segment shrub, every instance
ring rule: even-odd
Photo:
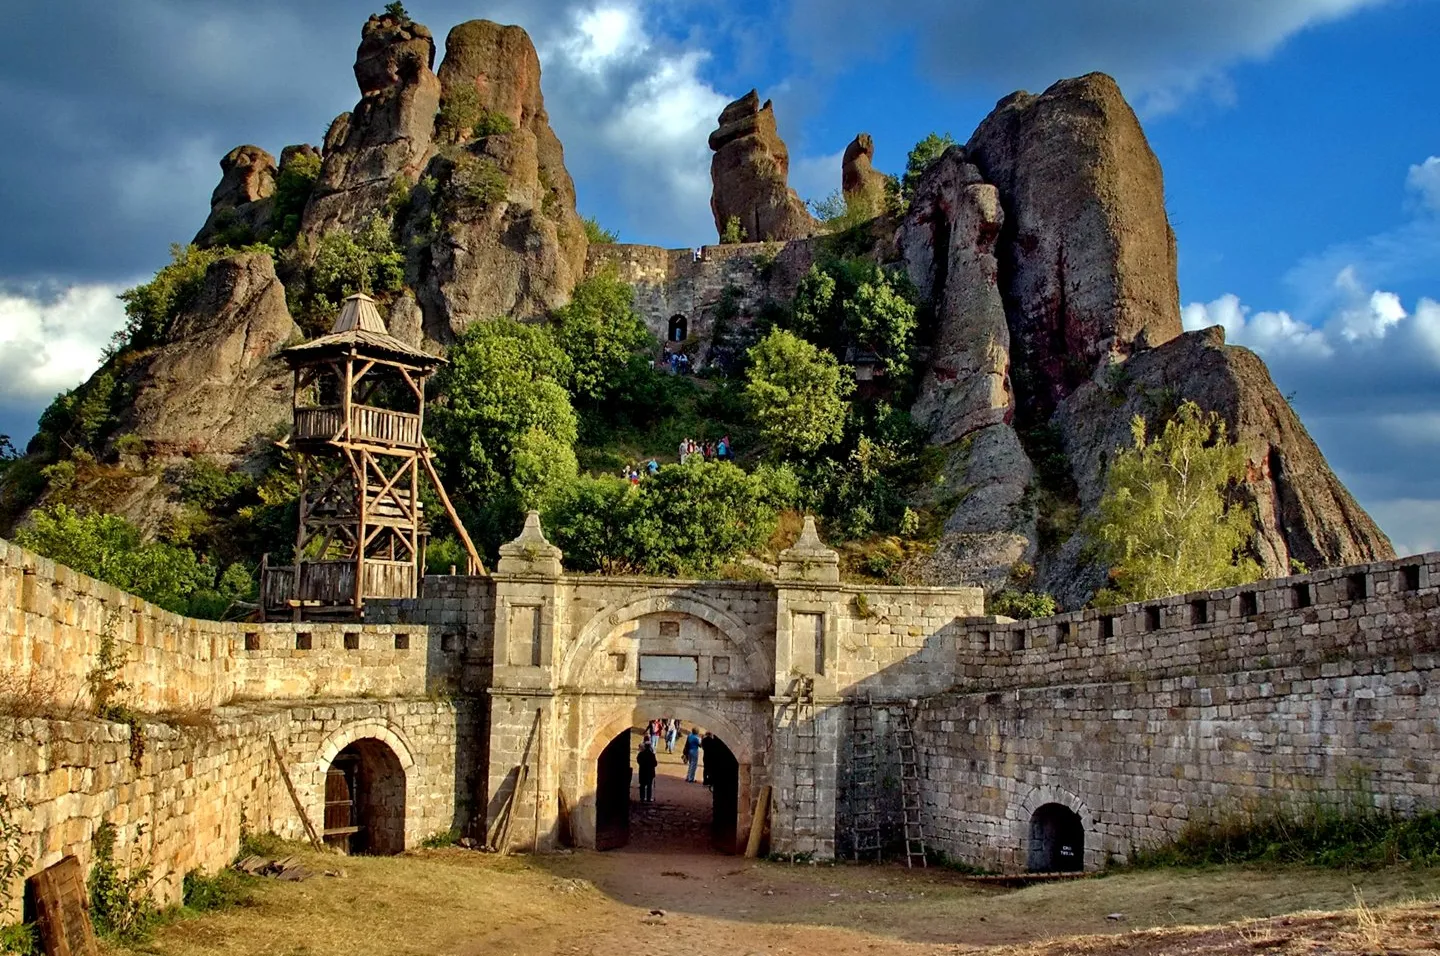
[[[322,160],[317,153],[296,151],[280,169],[276,181],[271,217],[274,229],[268,241],[275,249],[282,249],[291,245],[297,237],[303,212],[321,172]]]
[[[1057,613],[1057,604],[1053,596],[1045,592],[1004,589],[989,599],[988,613],[1024,620],[1034,618],[1050,617]]]
[[[126,323],[112,338],[116,349],[141,349],[165,342],[176,317],[191,304],[201,288],[206,271],[212,263],[233,253],[231,249],[223,247],[202,248],[192,245],[171,244],[171,262],[159,270],[151,281],[122,292],[120,298],[125,305]]]
[[[618,241],[619,237],[616,232],[603,228],[594,217],[587,217],[582,220],[583,227],[588,241],[592,244],[612,244]]]
[[[901,186],[902,192],[907,199],[912,196],[919,181],[926,169],[943,155],[945,151],[956,143],[948,132],[942,135],[931,132],[917,143],[908,153],[906,167]]]
[[[483,208],[507,200],[509,185],[508,176],[489,158],[477,158],[465,153],[456,163],[451,175],[451,185],[454,194],[463,202]]]
[[[577,403],[597,408],[614,407],[634,392],[637,381],[653,374],[652,356],[659,345],[633,306],[633,288],[608,270],[585,280],[575,287],[570,303],[554,311],[555,340],[569,358],[571,375],[567,384]]]
[[[438,849],[456,845],[462,836],[459,830],[452,828],[446,831],[440,831],[432,834],[423,839],[421,846],[427,849]]]
[[[182,886],[183,904],[187,909],[197,912],[207,912],[237,906],[246,905],[251,902],[250,886],[253,879],[232,869],[224,869],[212,876],[206,876],[197,870],[185,874]]]
[[[747,241],[747,231],[743,228],[739,216],[732,216],[727,219],[725,226],[720,235],[720,244],[738,244]]]
[[[509,116],[485,108],[475,87],[468,84],[447,92],[439,110],[436,121],[437,132],[441,138],[456,143],[514,131],[515,123]]]
[[[356,292],[383,293],[399,291],[404,286],[404,257],[395,244],[389,222],[378,214],[374,214],[357,233],[339,230],[328,233],[320,239],[307,279],[311,295],[335,304]]]
[[[874,353],[883,363],[886,373],[902,382],[908,371],[918,323],[913,291],[903,274],[889,272],[866,259],[840,259],[824,264],[813,265],[798,285],[791,313],[784,321],[796,334],[840,357],[850,345]]]
[[[853,380],[833,356],[788,332],[776,329],[750,350],[745,398],[763,437],[778,456],[805,456],[839,440],[843,432],[847,397],[854,387]]]
[[[647,571],[658,574],[713,575],[724,563],[761,548],[769,538],[776,520],[776,510],[766,502],[766,490],[757,478],[729,462],[706,462],[693,459],[682,465],[666,465],[639,486],[639,517],[636,528],[641,562]]]
[[[154,904],[149,893],[149,867],[128,866],[125,873],[115,857],[116,827],[108,821],[99,825],[93,839],[93,863],[89,879],[92,919],[98,933],[128,942],[144,939],[154,914]]]
[[[639,545],[636,526],[642,507],[641,497],[626,479],[609,476],[580,476],[550,497],[544,506],[543,519],[547,535],[563,551],[567,569],[612,574],[639,572],[645,563]]]

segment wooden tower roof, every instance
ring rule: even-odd
[[[414,366],[430,368],[443,363],[443,359],[408,345],[390,335],[373,299],[363,293],[357,293],[346,298],[330,333],[305,343],[285,349],[279,354],[293,367],[307,365],[324,358],[336,355],[353,353],[359,355],[382,353],[386,356]]]

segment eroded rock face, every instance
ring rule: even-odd
[[[336,118],[326,135],[324,163],[302,220],[301,233],[313,240],[334,229],[358,229],[374,214],[382,209],[396,179],[414,184],[432,153],[434,118],[440,102],[440,82],[432,70],[435,43],[428,29],[420,24],[386,15],[375,15],[366,22],[353,69],[363,97],[352,112]]]
[[[842,191],[849,207],[862,209],[873,215],[879,215],[885,208],[887,179],[885,175],[873,168],[874,143],[870,135],[862,132],[847,146],[842,159]]]
[[[1016,380],[1022,398],[1042,420],[1065,397],[1115,359],[1164,343],[1181,333],[1174,235],[1166,217],[1161,169],[1134,114],[1112,78],[1096,73],[1057,82],[1039,97],[1019,92],[1003,99],[972,135],[965,152],[984,178],[999,189],[1006,224],[998,247],[1001,281],[1016,357]]]
[[[232,454],[253,437],[289,420],[291,382],[289,372],[273,356],[288,340],[301,334],[286,307],[285,289],[275,274],[272,258],[265,254],[243,253],[213,263],[207,271],[202,289],[191,308],[177,318],[169,342],[144,358],[126,374],[135,382],[135,398],[123,432],[132,431],[149,444],[152,452]]]
[[[935,551],[917,572],[926,581],[965,580],[995,589],[1004,584],[1014,562],[1034,558],[1035,520],[1023,504],[1034,470],[1013,428],[1014,400],[1010,385],[1010,334],[999,288],[995,247],[1004,219],[996,187],[984,182],[959,148],[952,148],[925,172],[899,231],[898,245],[911,279],[923,297],[935,303],[937,326],[931,356],[911,415],[929,432],[931,444],[944,448],[946,460],[940,483],[924,492],[928,505],[957,500]]]
[[[730,218],[737,217],[746,241],[782,241],[805,237],[815,232],[816,224],[800,198],[788,185],[788,151],[778,135],[771,101],[761,105],[756,90],[751,91],[727,106],[718,117],[718,128],[709,135],[709,146],[716,153],[712,159],[712,210],[718,234],[723,236]]]
[[[448,35],[439,77],[447,101],[462,97],[492,121],[483,129],[461,128],[444,156],[436,156],[427,172],[440,185],[435,194],[416,196],[406,235],[422,248],[417,293],[424,315],[424,336],[434,342],[447,343],[470,323],[500,315],[526,317],[541,314],[565,302],[583,274],[587,241],[575,207],[574,184],[565,166],[562,146],[550,127],[540,88],[540,64],[534,47],[524,29],[476,19],[456,26]],[[426,232],[432,212],[444,223],[434,234]]]
[[[1312,569],[1394,558],[1391,542],[1337,478],[1287,402],[1274,385],[1261,359],[1248,349],[1225,345],[1223,329],[1215,327],[1179,336],[1163,346],[1131,357],[1113,383],[1084,383],[1062,403],[1055,416],[1078,490],[1083,514],[1091,513],[1104,493],[1106,466],[1117,448],[1131,447],[1130,422],[1137,413],[1155,422],[1157,395],[1167,406],[1189,400],[1224,417],[1230,437],[1245,449],[1249,468],[1242,494],[1256,509],[1259,523],[1254,547],[1267,577],[1289,575],[1293,558]],[[1086,567],[1075,547],[1067,547],[1042,570],[1042,584],[1070,607],[1085,599],[1104,582],[1104,568]]]
[[[236,229],[259,233],[268,225],[271,209],[270,199],[275,192],[277,169],[274,157],[262,148],[252,145],[242,145],[233,149],[221,159],[222,179],[212,193],[210,214],[193,241],[198,245],[208,245],[227,230]]]

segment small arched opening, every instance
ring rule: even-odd
[[[1064,805],[1056,803],[1046,803],[1035,810],[1031,818],[1029,833],[1027,869],[1032,872],[1073,872],[1084,868],[1084,825],[1079,815]]]
[[[668,327],[667,340],[671,342],[682,342],[686,340],[688,336],[688,321],[687,317],[681,314],[676,314],[669,319]]]
[[[739,817],[740,763],[731,748],[720,737],[700,731],[701,747],[693,782],[683,756],[690,728],[685,727],[669,751],[660,740],[655,749],[656,762],[654,778],[642,794],[638,760],[644,734],[643,728],[627,728],[612,738],[597,758],[595,802],[595,849],[608,850],[628,846],[649,851],[680,852],[701,852],[708,848],[725,854],[736,852]]]
[[[387,744],[372,736],[353,741],[337,753],[327,770],[325,780],[324,839],[327,844],[350,854],[395,854],[405,850],[406,777],[400,759]]]

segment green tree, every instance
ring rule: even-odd
[[[303,211],[321,171],[322,161],[318,153],[296,152],[281,168],[277,177],[273,203],[272,222],[277,224],[268,241],[276,250],[286,248],[294,242],[298,233]]]
[[[747,232],[743,227],[739,216],[730,216],[727,220],[720,236],[720,244],[739,244],[747,241],[748,236]]]
[[[592,244],[612,244],[618,242],[619,236],[617,232],[603,228],[595,217],[585,217],[582,222],[587,239]]]
[[[398,2],[387,3],[384,7],[384,14],[397,20],[406,21],[410,21],[410,16],[402,3]]]
[[[9,435],[0,433],[0,479],[2,481],[8,469],[15,461],[19,460],[21,456],[13,444]]]
[[[576,476],[577,466],[573,448],[577,435],[577,419],[564,384],[570,377],[570,363],[547,328],[502,318],[470,325],[449,352],[449,362],[437,377],[438,401],[432,417],[435,437],[448,482],[485,526],[485,541],[492,547],[514,530],[512,524],[523,509],[535,507]]]
[[[763,438],[779,456],[807,456],[839,440],[843,433],[848,396],[854,387],[853,381],[833,355],[786,331],[774,330],[750,350],[745,395],[752,416],[759,428]]]
[[[730,463],[692,459],[683,465],[664,465],[655,476],[642,481],[637,492],[639,516],[634,525],[636,547],[645,570],[651,573],[703,576],[712,574],[725,564],[762,547],[773,532],[777,515],[767,500],[768,490],[759,478]]]
[[[571,373],[567,385],[578,403],[594,407],[624,396],[635,379],[651,373],[656,341],[635,309],[633,288],[607,270],[575,286],[570,302],[554,312],[556,341],[569,359]]]
[[[1259,578],[1260,567],[1246,552],[1256,525],[1250,509],[1230,503],[1226,490],[1246,476],[1245,451],[1227,440],[1225,423],[1216,412],[1203,412],[1194,402],[1183,402],[1157,439],[1148,437],[1145,420],[1137,415],[1131,424],[1135,447],[1118,450],[1107,475],[1107,488],[1091,531],[1109,568],[1113,586],[1097,595],[1096,604],[1120,603],[1246,583]]]
[[[17,532],[16,542],[79,572],[104,581],[176,613],[189,612],[191,600],[196,594],[213,588],[216,570],[200,561],[191,550],[162,543],[146,541],[139,529],[119,515],[97,513],[81,514],[60,503],[51,508],[34,511],[29,525]]]
[[[610,476],[581,476],[551,497],[546,504],[542,517],[547,535],[563,552],[566,567],[573,570],[612,574],[637,572],[644,569],[638,546],[636,525],[641,513],[641,495],[627,480]]]
[[[956,143],[948,132],[942,135],[931,132],[917,143],[908,153],[905,172],[902,181],[901,191],[907,199],[912,196],[919,181],[926,169],[943,155],[945,151]]]
[[[172,261],[158,271],[152,281],[124,291],[119,297],[125,305],[126,323],[114,336],[112,343],[117,350],[128,348],[142,349],[165,342],[176,317],[193,302],[201,287],[207,269],[213,262],[232,254],[233,250],[221,247],[205,248],[189,245],[172,244],[170,249]]]
[[[404,285],[404,255],[397,247],[392,235],[390,223],[377,213],[369,218],[357,234],[341,230],[328,233],[321,238],[309,276],[311,293],[332,307],[348,296],[358,292],[381,293],[398,291]]]

